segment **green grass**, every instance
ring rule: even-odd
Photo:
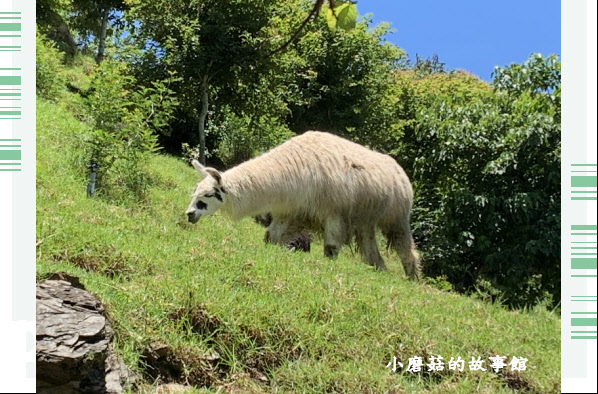
[[[560,392],[560,318],[540,308],[526,311],[508,311],[503,307],[406,280],[396,254],[383,253],[390,270],[381,273],[373,271],[346,247],[334,262],[323,257],[321,241],[315,239],[311,253],[295,253],[262,242],[263,230],[249,218],[236,222],[217,214],[194,225],[187,224],[184,212],[197,179],[193,170],[177,159],[158,154],[145,164],[154,181],[146,199],[134,205],[115,204],[104,200],[86,197],[86,174],[83,142],[90,130],[61,105],[37,100],[37,277],[39,281],[60,270],[79,277],[82,283],[104,303],[116,333],[116,349],[128,366],[143,376],[145,382],[131,390],[151,392],[161,371],[161,381],[174,381],[196,387],[190,391],[236,390],[262,392],[510,392],[514,390],[543,393]],[[511,372],[508,366],[500,375],[490,371],[455,371],[405,373],[409,358],[441,355],[446,361],[459,356],[468,361],[481,356],[487,369],[489,356],[527,357],[527,371]],[[405,368],[394,373],[385,367],[395,355]]]

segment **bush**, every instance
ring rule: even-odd
[[[280,144],[294,135],[287,127],[281,124],[275,119],[263,116],[258,120],[252,120],[248,117],[240,117],[227,110],[223,110],[218,123],[210,123],[207,131],[218,135],[219,143],[215,153],[227,168],[247,160],[271,148]]]
[[[407,134],[401,150],[409,153],[414,159],[411,177],[416,191],[414,226],[417,240],[424,253],[424,269],[427,275],[434,277],[445,275],[458,290],[467,291],[477,288],[514,306],[550,301],[557,302],[560,297],[560,64],[554,56],[546,58],[536,55],[524,64],[497,69],[493,83],[495,91],[467,97],[455,91],[439,98],[429,97],[426,105],[420,106],[416,116],[416,125],[412,134]]]
[[[95,123],[95,130],[89,142],[92,157],[100,166],[98,173],[98,192],[101,196],[120,201],[143,199],[150,181],[144,167],[150,155],[158,150],[157,138],[152,129],[165,125],[177,103],[171,92],[164,83],[155,82],[153,88],[137,88],[135,79],[127,74],[126,65],[118,61],[105,60],[100,65],[92,78],[86,100],[90,113]]]
[[[46,39],[38,32],[36,32],[36,91],[39,96],[49,100],[56,100],[65,89],[66,83],[66,75],[61,61],[62,55],[51,42]]]

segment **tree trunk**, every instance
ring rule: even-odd
[[[96,61],[98,64],[101,63],[104,58],[105,54],[105,44],[107,32],[107,28],[109,13],[109,9],[104,9],[102,12],[102,22],[100,32],[98,48],[98,52],[96,57]]]
[[[205,133],[205,121],[207,116],[208,110],[208,77],[204,75],[203,81],[201,87],[201,101],[202,105],[199,117],[198,134],[199,132],[199,159],[200,163],[204,165],[206,164],[206,160],[205,156],[206,152]]]

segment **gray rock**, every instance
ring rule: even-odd
[[[83,289],[78,280],[65,280],[48,280],[37,285],[36,292],[36,365],[37,391],[48,393],[88,392],[101,393],[121,393],[125,382],[129,381],[131,376],[124,364],[116,357],[111,348],[113,331],[109,322],[104,315],[104,309],[100,302],[91,294]]]

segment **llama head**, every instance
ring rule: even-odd
[[[196,159],[191,162],[193,166],[199,174],[201,179],[196,188],[186,212],[189,222],[195,223],[203,216],[207,216],[214,213],[225,203],[227,198],[226,191],[222,185],[222,176],[216,169],[202,166]]]

